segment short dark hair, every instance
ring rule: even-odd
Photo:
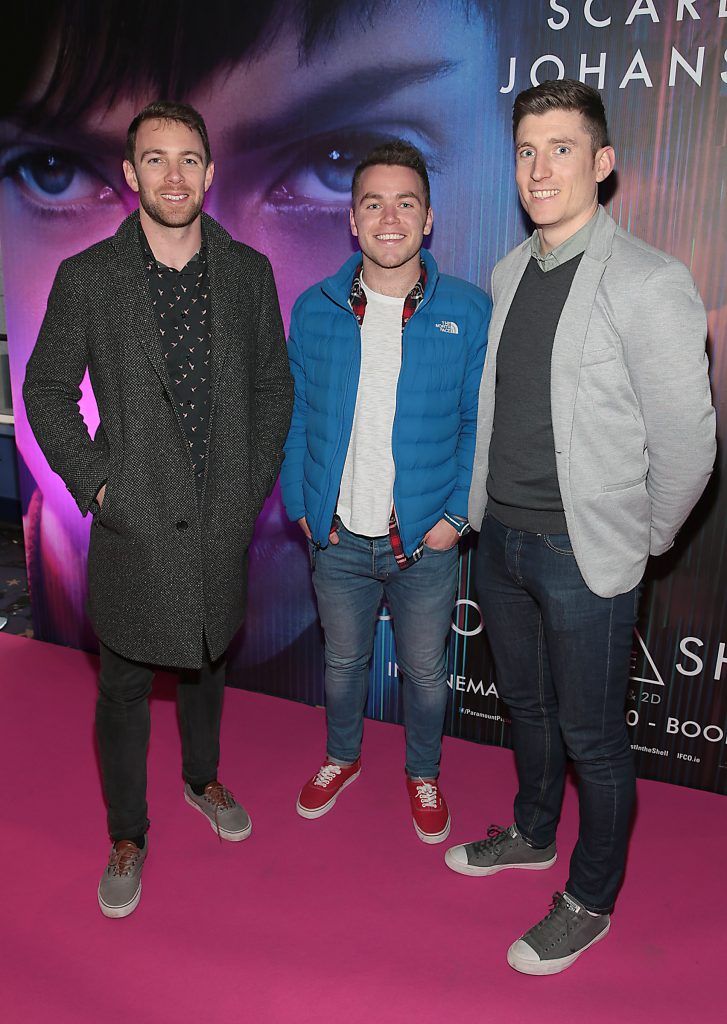
[[[539,116],[554,110],[576,111],[581,114],[585,122],[585,128],[591,138],[592,150],[594,154],[601,148],[610,145],[605,110],[600,93],[595,89],[578,81],[570,79],[549,80],[519,93],[515,100],[513,108],[513,138],[516,142],[517,130],[520,122],[527,115]]]
[[[200,135],[203,144],[206,164],[210,164],[212,157],[205,122],[197,110],[187,104],[169,101],[156,101],[149,104],[135,116],[128,128],[125,150],[125,159],[133,164],[137,132],[142,123],[149,120],[158,120],[179,123],[196,132]]]
[[[98,106],[109,110],[122,99],[145,95],[187,97],[207,83],[214,72],[228,72],[240,61],[251,60],[270,46],[279,32],[290,24],[297,30],[301,59],[307,59],[318,44],[327,42],[336,32],[345,6],[344,1],[301,0],[284,12],[282,0],[264,4],[235,0],[207,0],[204,17],[199,17],[199,0],[179,0],[175,6],[177,21],[174,31],[168,31],[168,5],[141,0],[107,0],[102,4],[84,0],[31,0],[27,4],[13,5],[3,26],[6,56],[0,64],[0,111],[22,117],[27,124],[43,129],[76,121]],[[42,84],[41,95],[34,87],[38,78]]]
[[[407,167],[415,171],[421,179],[424,190],[425,204],[426,208],[430,208],[430,186],[428,174],[424,158],[420,151],[414,146],[401,139],[391,139],[376,146],[355,168],[352,181],[352,196],[355,197],[362,173],[369,167],[378,165]]]
[[[259,4],[246,0],[207,0],[201,19],[198,0],[177,0],[175,31],[169,31],[169,5],[141,0],[107,0],[102,4],[88,0],[31,0],[23,4],[10,4],[3,14],[3,58],[0,62],[0,116],[11,116],[36,129],[66,127],[97,107],[111,109],[119,100],[144,95],[187,97],[206,84],[215,72],[229,72],[239,61],[249,61],[265,52],[284,29],[293,28],[297,35],[299,63],[308,63],[317,51],[346,32],[365,30],[390,6],[389,0],[366,0],[354,6],[341,0],[275,0]],[[458,0],[465,16],[492,16],[494,0]]]

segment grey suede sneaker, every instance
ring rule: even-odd
[[[187,803],[194,807],[207,818],[212,828],[218,835],[220,839],[236,842],[244,840],[251,834],[252,824],[247,812],[221,783],[216,781],[208,783],[202,796],[197,796],[187,783],[184,788],[184,797]]]
[[[610,916],[606,914],[593,915],[578,901],[567,893],[557,893],[553,894],[552,908],[545,918],[534,926],[509,947],[507,958],[509,965],[519,972],[531,975],[546,975],[557,974],[571,966],[584,951],[606,936],[610,928]]]
[[[129,840],[121,840],[114,843],[106,869],[103,874],[98,887],[98,902],[102,913],[108,918],[122,918],[132,913],[138,904],[141,893],[141,878],[143,865],[147,855],[149,842],[147,837],[142,851],[136,844]]]
[[[486,839],[450,848],[445,855],[445,862],[452,870],[466,875],[477,876],[491,875],[508,868],[516,868],[528,870],[543,870],[552,866],[557,858],[555,842],[543,849],[536,849],[528,845],[513,823],[507,830],[492,824],[488,829]]]

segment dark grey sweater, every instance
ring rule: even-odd
[[[488,511],[506,526],[535,533],[566,533],[566,525],[557,477],[552,426],[550,389],[552,347],[560,317],[583,253],[544,273],[535,258],[531,259],[519,284],[504,325],[498,352],[493,432],[489,450]]]

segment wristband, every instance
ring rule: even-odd
[[[456,530],[460,538],[464,537],[471,530],[471,526],[468,520],[457,516],[455,516],[445,510],[442,517]]]

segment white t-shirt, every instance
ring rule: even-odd
[[[392,505],[395,470],[391,445],[392,431],[396,407],[396,393],[401,363],[401,341],[404,298],[384,296],[370,289],[361,281],[367,302],[361,333],[361,368],[351,436],[340,487],[337,512],[345,527],[355,533],[367,536],[382,536],[388,533]]]

